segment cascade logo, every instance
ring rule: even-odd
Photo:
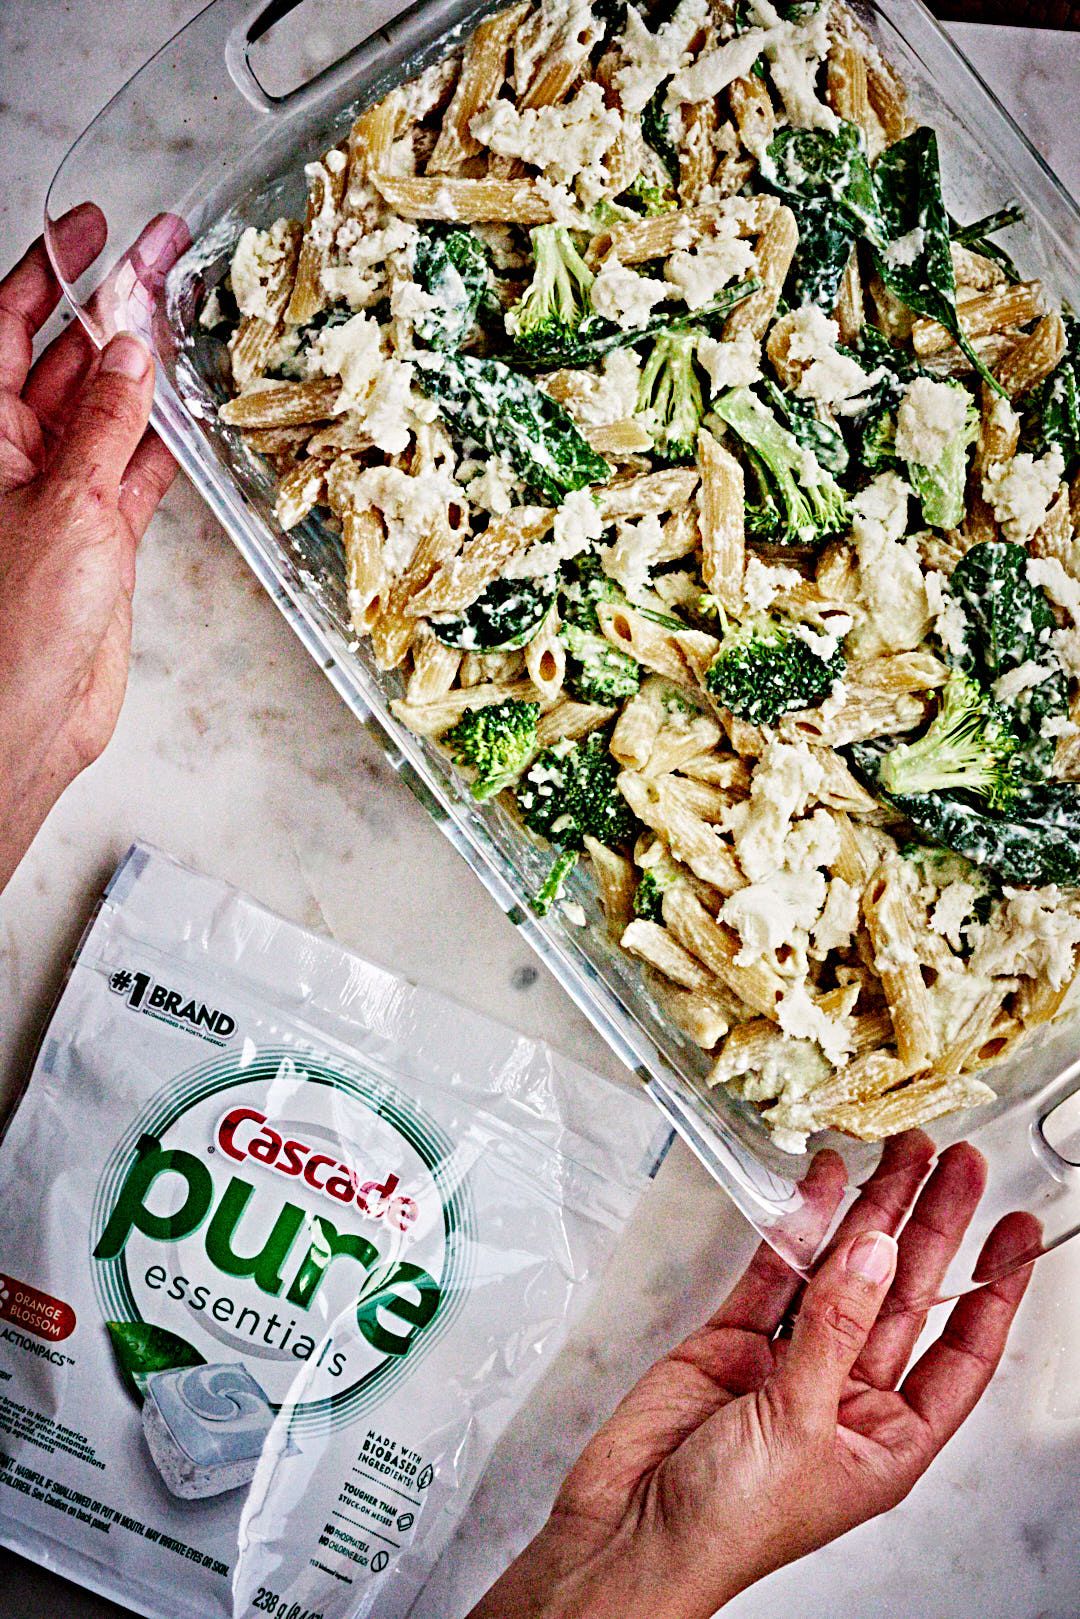
[[[216,1044],[221,1044],[235,1032],[236,1022],[227,1012],[212,1007],[180,991],[156,982],[146,972],[118,969],[109,976],[108,985],[112,992],[124,996],[130,1008],[186,1029]]]
[[[433,1121],[378,1077],[298,1063],[294,1053],[223,1053],[157,1094],[109,1157],[95,1199],[90,1239],[94,1284],[104,1320],[159,1328],[212,1365],[258,1362],[257,1380],[273,1405],[287,1400],[296,1420],[335,1426],[367,1408],[427,1346],[457,1312],[473,1248],[462,1234],[473,1227],[469,1181],[457,1169],[443,1190],[443,1166],[454,1162],[453,1144]]]

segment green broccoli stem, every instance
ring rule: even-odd
[[[578,851],[566,850],[559,855],[553,864],[544,882],[532,900],[532,908],[538,916],[546,916],[562,896],[566,881],[576,865],[578,858]]]
[[[590,312],[589,296],[595,277],[579,254],[565,226],[550,224],[537,227],[530,233],[535,265],[533,278],[525,293],[508,317],[517,333],[527,335],[550,326],[575,330]]]
[[[695,368],[696,337],[688,333],[664,333],[656,336],[642,371],[635,413],[644,416],[653,434],[656,452],[666,460],[689,460],[694,456],[699,426],[705,409],[702,390]]]

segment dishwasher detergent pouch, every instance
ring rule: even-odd
[[[659,1153],[652,1107],[537,1044],[380,969],[139,844],[123,860],[84,940],[0,1152],[0,1538],[14,1550],[148,1615],[355,1619],[405,1615],[454,1529],[499,1432],[559,1346],[566,1320],[604,1261]]]

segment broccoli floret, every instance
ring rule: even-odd
[[[553,864],[544,882],[531,901],[533,910],[540,916],[546,916],[561,897],[567,879],[577,863],[578,855],[577,850],[569,850],[560,854]]]
[[[590,548],[563,564],[560,603],[560,610],[564,628],[571,626],[581,631],[599,635],[600,625],[597,610],[598,603],[607,603],[622,606],[627,602],[624,592],[603,570],[601,559],[596,548]]]
[[[763,472],[780,518],[780,528],[769,536],[776,543],[809,545],[840,532],[846,524],[846,501],[842,490],[809,449],[802,447],[747,387],[731,389],[714,402],[715,413],[736,432],[748,449],[754,452],[758,469]]]
[[[959,525],[965,514],[965,489],[967,474],[967,452],[979,434],[979,415],[973,404],[969,403],[962,426],[950,440],[936,462],[929,466],[917,463],[908,464],[908,477],[920,499],[924,519],[927,524],[949,530]],[[960,384],[949,383],[953,387],[968,396]]]
[[[760,612],[740,621],[729,620],[719,651],[706,672],[705,684],[720,705],[751,724],[771,725],[784,714],[818,706],[844,673],[845,659],[841,646],[827,659],[821,657],[803,637],[794,621]]]
[[[1004,811],[1014,803],[1022,786],[1014,765],[1018,740],[1005,711],[990,699],[979,685],[964,674],[954,672],[945,688],[942,705],[926,733],[916,743],[897,745],[881,762],[879,781],[886,792],[901,798],[932,792],[964,790],[992,807]]]
[[[476,774],[471,790],[476,799],[485,800],[495,796],[517,778],[534,750],[540,709],[538,704],[511,700],[503,703],[469,711],[442,739],[458,765],[472,766]]]
[[[568,653],[566,681],[571,693],[581,701],[614,707],[637,692],[642,676],[642,666],[633,658],[621,652],[601,636],[566,622],[561,628],[560,637]]]
[[[593,316],[589,296],[595,278],[577,251],[566,227],[551,223],[532,229],[531,236],[535,265],[532,281],[521,299],[508,314],[507,325],[514,335],[515,347],[524,355],[536,354],[542,360],[554,339],[560,340],[577,331]]]
[[[609,753],[607,733],[595,732],[581,742],[562,742],[540,752],[517,787],[517,799],[525,825],[561,849],[582,850],[586,834],[608,846],[631,842],[639,830],[637,820],[616,785],[620,767]]]
[[[653,845],[646,857],[650,862],[643,870],[633,896],[633,908],[635,915],[643,919],[663,923],[662,901],[664,893],[684,875],[683,869],[663,850],[663,846]]]
[[[678,201],[670,185],[661,185],[649,180],[642,174],[638,174],[627,188],[624,194],[630,205],[648,217],[652,217],[673,211],[678,208]]]
[[[642,370],[636,409],[653,436],[655,451],[665,462],[681,462],[693,459],[704,406],[701,386],[695,368],[696,339],[692,333],[658,334]]]

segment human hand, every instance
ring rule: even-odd
[[[113,732],[127,681],[136,547],[176,468],[157,436],[146,431],[154,385],[153,361],[145,346],[127,335],[113,338],[101,355],[76,321],[32,363],[33,339],[59,300],[60,291],[40,238],[0,285],[0,890],[61,792],[99,754]],[[66,215],[56,229],[71,275],[81,274],[105,245],[105,222],[99,210],[88,203]]]
[[[959,1299],[941,1336],[904,1375],[924,1319],[985,1187],[985,1160],[965,1142],[945,1151],[920,1193],[934,1146],[916,1130],[887,1143],[879,1167],[845,1218],[828,1257],[803,1290],[790,1338],[776,1336],[803,1283],[765,1244],[715,1317],[647,1373],[586,1448],[558,1494],[549,1522],[475,1609],[470,1619],[707,1619],[743,1588],[900,1502],[976,1404],[994,1372],[1030,1274],[1030,1265]],[[979,1273],[993,1276],[1039,1248],[1039,1224],[1029,1215],[1014,1213],[998,1224],[983,1250]]]

